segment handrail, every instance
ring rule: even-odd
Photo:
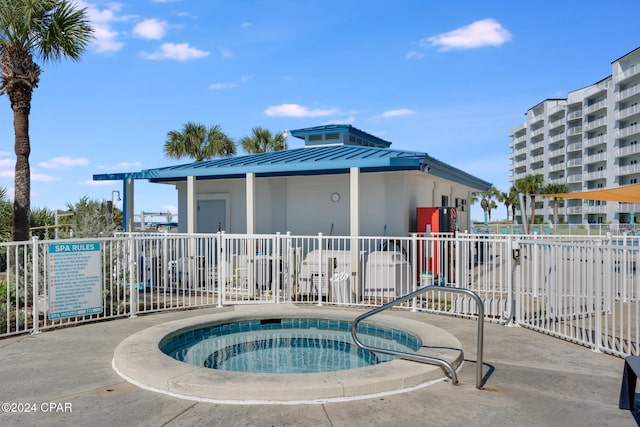
[[[476,301],[478,312],[477,355],[476,384],[476,388],[482,389],[483,340],[484,310],[484,306],[483,302],[475,292],[467,289],[457,288],[435,285],[431,285],[416,290],[392,301],[369,311],[357,317],[352,324],[351,329],[351,335],[356,345],[364,350],[386,354],[413,361],[438,365],[451,380],[453,385],[457,385],[458,381],[456,371],[450,363],[440,358],[368,346],[362,343],[357,336],[357,327],[360,321],[414,297],[429,290],[439,290],[447,292],[461,293],[469,295]]]

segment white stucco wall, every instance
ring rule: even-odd
[[[256,178],[256,232],[261,233],[290,232],[295,235],[314,235],[319,233],[343,236],[349,235],[349,174],[338,175]],[[417,171],[403,172],[362,173],[360,177],[361,212],[360,223],[360,234],[364,236],[379,236],[385,234],[389,236],[403,236],[415,230],[416,207],[440,206],[442,194],[449,196],[449,206],[453,206],[456,198],[469,198],[469,189]],[[219,180],[197,181],[196,188],[198,195],[229,194],[230,216],[227,220],[227,233],[246,233],[246,187],[244,178]],[[186,218],[186,183],[178,183],[179,218]],[[468,229],[469,212],[459,212],[459,230]],[[331,200],[332,193],[339,193],[340,199],[337,203]],[[179,232],[186,232],[186,224],[179,223]]]

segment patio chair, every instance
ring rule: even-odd
[[[514,234],[521,234],[522,232],[521,233],[521,228],[519,226],[515,226],[514,229]]]
[[[502,226],[501,229],[502,234],[510,234],[508,227],[504,226]]]
[[[549,226],[545,226],[543,229],[545,234],[550,235],[554,234],[553,233],[553,231]]]
[[[540,227],[538,226],[534,226],[533,229],[533,233],[536,234],[540,234]]]

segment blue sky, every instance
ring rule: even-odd
[[[640,46],[640,4],[637,0],[520,2],[516,1],[326,0],[258,0],[223,1],[182,0],[86,1],[77,2],[88,9],[97,37],[80,62],[44,63],[39,87],[34,92],[30,120],[32,183],[32,206],[59,210],[85,196],[109,200],[120,183],[92,181],[92,174],[140,170],[182,163],[164,158],[162,148],[168,131],[178,130],[188,121],[220,126],[235,141],[249,134],[253,126],[264,126],[273,132],[343,122],[392,142],[392,148],[421,151],[494,184],[501,191],[509,190],[509,129],[524,122],[526,110],[547,98],[565,98],[568,92],[592,84],[611,74],[611,62]],[[13,194],[13,117],[6,95],[0,98],[0,185]],[[135,212],[176,210],[177,194],[170,186],[136,182]],[[493,220],[506,217],[503,206],[493,213]],[[482,220],[481,210],[474,205],[471,218]],[[291,149],[302,145],[299,139],[288,137]]]

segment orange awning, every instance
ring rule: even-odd
[[[540,196],[549,197],[554,197],[572,199],[599,200],[618,202],[636,203],[640,203],[640,184],[635,184],[633,185],[623,186],[615,188],[595,190],[581,192],[577,192],[553,194],[540,194]]]

